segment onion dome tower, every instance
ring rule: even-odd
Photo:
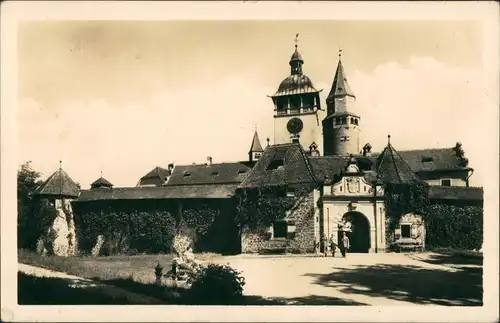
[[[271,96],[274,106],[274,144],[278,144],[289,143],[293,141],[299,141],[305,147],[309,147],[312,143],[317,144],[321,131],[318,112],[321,108],[319,94],[322,90],[317,90],[314,86],[310,78],[303,73],[303,68],[304,61],[298,49],[298,33],[295,40],[295,49],[289,61],[290,69],[290,75],[285,78],[280,84],[277,91]],[[288,127],[289,122],[300,124],[298,133],[290,133]]]

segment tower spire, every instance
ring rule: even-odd
[[[252,161],[258,159],[263,152],[264,151],[261,145],[259,137],[257,131],[256,127],[255,129],[250,150],[249,153],[249,160]]]
[[[295,44],[295,49],[294,53],[293,53],[289,63],[291,67],[291,74],[294,75],[298,74],[302,74],[302,66],[304,62],[301,55],[298,51],[298,39],[299,33],[297,33],[294,40]]]

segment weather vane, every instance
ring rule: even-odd
[[[297,33],[295,37],[295,41],[294,39],[295,43],[295,47],[299,46],[298,45],[298,39],[299,33]]]
[[[340,47],[338,51],[339,53],[338,55],[340,60],[341,57],[342,55],[342,50]]]

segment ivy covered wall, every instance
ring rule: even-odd
[[[430,200],[428,185],[424,183],[409,185],[386,185],[385,192],[386,216],[386,229],[388,248],[395,242],[396,230],[401,230],[400,224],[405,221],[404,216],[408,214],[414,214],[419,215],[418,220],[422,222],[424,227],[420,229],[416,222],[417,234],[412,234],[416,239],[421,237],[418,233],[423,233],[425,237],[425,249],[444,248],[454,248],[470,250],[477,250],[481,248],[483,241],[483,206],[464,202],[453,203],[442,200]]]
[[[97,255],[170,253],[172,249],[173,240],[176,235],[183,235],[188,237],[192,243],[195,251],[206,251],[222,253],[233,253],[235,248],[233,241],[238,240],[238,230],[234,221],[234,201],[228,200],[136,200],[115,201],[111,200],[79,202],[73,204],[78,245],[80,253]]]
[[[239,195],[240,199],[237,207],[238,213],[238,220],[241,226],[241,245],[243,253],[289,252],[296,253],[302,253],[315,252],[315,212],[318,208],[315,199],[314,188],[307,186],[303,187],[285,188],[286,187],[265,188],[241,191]]]

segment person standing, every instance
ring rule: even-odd
[[[335,244],[334,235],[332,234],[330,238],[330,250],[332,253],[332,257],[335,257],[335,254],[337,245]]]
[[[343,234],[343,238],[342,236],[340,249],[343,258],[346,258],[346,252],[349,248],[349,239],[347,236],[346,232],[344,230]]]

